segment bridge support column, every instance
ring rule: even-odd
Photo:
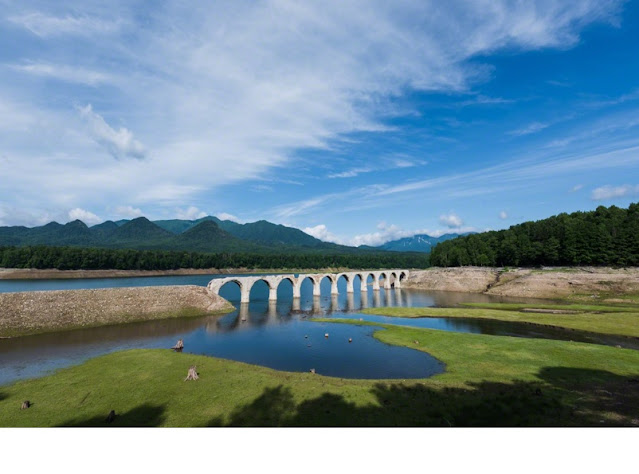
[[[250,289],[251,289],[249,285],[245,283],[241,287],[241,303],[249,303],[250,297]]]
[[[394,285],[396,289],[401,289],[401,282],[399,278],[396,278],[394,282]]]
[[[368,290],[367,283],[366,281],[368,277],[367,276],[363,278],[361,277],[360,276],[361,280],[361,292],[367,292]]]
[[[353,293],[354,291],[353,281],[353,277],[350,277],[347,281],[347,293]]]
[[[314,297],[318,297],[321,295],[320,286],[320,281],[315,281],[317,280],[313,279],[313,295]]]
[[[296,297],[298,300],[301,296],[301,282],[296,282],[293,286],[293,296],[294,300]]]
[[[277,299],[277,288],[269,288],[269,301],[276,301]]]
[[[331,295],[336,295],[340,292],[338,292],[337,280],[335,279],[331,281]]]
[[[379,279],[379,275],[373,275],[373,290],[380,290]]]
[[[391,289],[391,278],[388,276],[384,278],[384,289]]]

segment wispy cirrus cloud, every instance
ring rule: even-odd
[[[25,64],[15,64],[7,65],[10,69],[27,74],[43,77],[50,78],[72,83],[84,84],[94,86],[107,82],[113,82],[114,78],[110,75],[106,73],[89,69],[82,67],[75,67],[67,65],[58,65],[47,63],[27,63]]]
[[[533,122],[523,127],[513,130],[507,133],[510,135],[517,136],[522,136],[536,133],[549,127],[551,125],[548,123],[537,122]]]
[[[20,26],[28,30],[35,35],[44,38],[67,35],[82,36],[105,34],[111,34],[120,30],[124,22],[120,19],[113,20],[94,17],[87,15],[79,15],[69,14],[62,16],[56,16],[41,12],[31,12],[31,13],[9,16],[8,20],[12,23]]]
[[[31,108],[21,112],[28,126],[12,126],[11,134],[0,131],[4,154],[20,157],[21,164],[0,175],[0,200],[13,200],[15,195],[31,202],[52,202],[63,212],[76,205],[100,213],[115,201],[150,210],[184,208],[230,184],[263,178],[294,165],[297,150],[322,149],[328,161],[334,142],[358,134],[386,134],[398,131],[387,120],[390,108],[397,118],[415,110],[388,103],[412,93],[469,94],[476,104],[499,104],[511,100],[472,92],[473,86],[489,79],[493,73],[487,57],[503,49],[524,51],[575,46],[584,28],[594,22],[615,22],[623,2],[586,0],[574,3],[546,0],[540,3],[497,1],[485,3],[410,1],[391,6],[383,1],[272,3],[161,2],[151,10],[148,5],[120,0],[105,3],[91,0],[72,4],[28,0],[5,3],[2,37],[20,32],[38,45],[11,50],[12,78],[1,77],[1,93]],[[279,205],[282,215],[298,215],[320,204],[308,197],[306,207],[294,209],[283,200]],[[117,160],[104,159],[104,149]],[[116,126],[114,116],[127,127]],[[79,83],[94,87],[73,87]]]

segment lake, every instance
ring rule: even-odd
[[[326,279],[321,283],[321,297],[313,297],[311,281],[302,283],[300,300],[293,300],[291,282],[283,282],[278,289],[278,302],[269,302],[267,283],[259,282],[252,287],[250,304],[240,304],[240,290],[233,282],[220,289],[220,295],[232,302],[237,308],[234,312],[220,316],[153,321],[77,330],[0,340],[0,386],[20,379],[40,376],[57,369],[80,363],[90,358],[115,351],[137,348],[171,348],[179,338],[184,340],[185,352],[219,357],[268,367],[279,370],[305,372],[314,369],[319,374],[343,378],[392,379],[425,378],[445,371],[445,364],[426,353],[412,349],[384,344],[373,337],[374,327],[310,321],[315,316],[360,319],[374,322],[407,325],[450,331],[528,337],[537,337],[628,346],[637,345],[634,339],[597,336],[591,334],[531,325],[471,319],[447,318],[393,318],[363,314],[358,311],[364,307],[403,306],[413,307],[426,306],[450,307],[466,302],[518,302],[522,300],[478,294],[397,289],[361,292],[357,283],[354,293],[347,294],[345,280],[338,282],[339,295],[330,295],[330,282]],[[172,285],[205,285],[213,278],[223,278],[231,275],[195,275],[188,276],[55,280],[0,280],[0,292]]]

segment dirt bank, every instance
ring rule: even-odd
[[[228,269],[187,269],[165,270],[68,270],[46,269],[24,269],[0,268],[0,280],[45,279],[69,279],[92,278],[115,278],[138,277],[161,276],[224,274],[263,273],[269,274],[282,273],[317,273],[319,272],[336,273],[349,270],[342,268],[314,269],[273,269],[269,270],[261,269],[236,268]]]
[[[455,268],[436,268],[411,272],[410,277],[402,286],[409,288],[446,291],[458,291],[527,298],[565,299],[611,301],[639,301],[639,268],[634,267],[623,269],[584,267],[529,269],[521,268],[511,269],[476,267],[459,267]]]
[[[164,286],[162,287],[147,287],[80,290],[44,291],[9,293],[0,293],[0,337],[9,337],[46,332],[149,320],[220,313],[232,310],[233,306],[223,298],[209,293],[204,287],[194,286]]]

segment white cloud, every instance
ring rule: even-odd
[[[441,215],[439,218],[439,222],[444,225],[448,226],[450,228],[460,228],[463,224],[463,220],[459,216],[454,213],[450,213],[446,215]]]
[[[95,141],[107,149],[112,156],[117,159],[128,157],[139,159],[145,158],[146,151],[143,145],[133,137],[133,133],[123,127],[119,128],[117,131],[107,124],[103,117],[93,111],[91,104],[84,107],[79,108],[79,112],[82,118],[87,122],[89,133]]]
[[[500,210],[499,217],[500,219],[504,220],[508,218],[508,216],[507,212],[502,210],[501,212]]]
[[[227,220],[232,221],[237,223],[241,223],[245,222],[241,220],[241,219],[234,215],[225,212],[215,213],[215,217],[219,218],[221,220]]]
[[[140,217],[144,215],[141,209],[133,207],[129,205],[130,206],[119,206],[114,209],[114,214],[120,217],[133,218]]]
[[[0,199],[14,205],[18,198],[31,202],[54,203],[63,216],[69,208],[107,209],[112,202],[133,202],[147,209],[185,207],[208,191],[209,197],[223,185],[259,178],[295,163],[298,150],[312,148],[330,149],[335,142],[359,132],[387,133],[388,103],[416,91],[468,94],[473,85],[491,75],[486,58],[502,49],[523,51],[551,47],[565,48],[577,43],[582,28],[595,21],[610,21],[618,13],[621,2],[589,0],[570,4],[558,1],[526,2],[470,2],[461,6],[450,2],[407,1],[394,6],[380,0],[344,2],[232,2],[219,8],[211,2],[164,1],[151,15],[142,3],[114,0],[105,5],[91,1],[54,4],[24,1],[3,3],[10,33],[17,26],[39,37],[18,44],[8,60],[23,67],[22,72],[100,87],[70,87],[52,80],[44,93],[39,81],[25,81],[17,74],[2,74],[3,83],[15,82],[1,92],[19,105],[28,104],[16,114],[5,114],[0,100],[0,142],[5,153],[21,163],[0,174]],[[308,199],[302,211],[272,199],[255,205],[280,205],[283,218],[326,204]],[[106,120],[89,106],[79,109],[92,139],[78,132],[78,116],[69,104],[93,104]],[[477,103],[499,103],[509,100],[472,95]],[[95,141],[121,161],[107,160]],[[20,133],[3,133],[2,124]],[[127,125],[118,130],[116,119]],[[123,160],[148,156],[150,160]],[[399,115],[414,111],[392,110]]]
[[[79,208],[73,208],[68,213],[68,217],[71,221],[75,220],[79,220],[83,221],[83,222],[88,225],[98,224],[104,221],[95,214],[89,211]]]
[[[355,168],[342,172],[330,174],[326,177],[331,178],[346,178],[355,177],[363,173],[368,173],[375,170],[371,168],[368,167],[364,168]]]
[[[536,133],[550,126],[550,124],[548,123],[533,122],[525,127],[510,131],[508,134],[516,136],[521,136]]]
[[[577,192],[583,188],[583,186],[582,184],[578,184],[574,186],[570,189],[571,194],[572,193]]]
[[[639,194],[639,185],[631,185],[613,186],[607,185],[594,189],[591,194],[591,200],[606,200],[619,198],[631,196]]]
[[[328,231],[327,227],[323,224],[320,224],[313,227],[307,227],[302,229],[303,232],[323,241],[329,242],[333,242],[337,243],[340,239],[332,233]]]
[[[196,220],[207,216],[207,213],[200,210],[194,206],[190,206],[185,209],[177,209],[177,219],[190,220]]]

